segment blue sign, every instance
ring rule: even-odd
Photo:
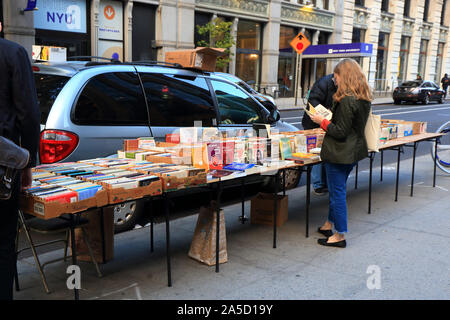
[[[27,7],[22,11],[31,11],[35,9],[36,8],[36,4],[37,0],[28,0],[27,5]]]
[[[373,45],[368,43],[350,43],[346,44],[336,44],[316,45],[312,45],[307,48],[303,53],[303,58],[331,58],[348,57],[352,57],[371,56],[373,49]]]
[[[52,30],[68,32],[86,33],[86,0],[54,0],[52,1],[44,1],[40,3],[39,10],[34,11],[34,28],[39,29]]]

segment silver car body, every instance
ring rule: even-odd
[[[138,126],[78,125],[72,122],[71,117],[72,108],[74,107],[81,92],[91,78],[104,73],[121,72],[158,73],[205,77],[226,82],[238,88],[257,103],[263,109],[268,112],[257,100],[238,86],[229,81],[213,74],[197,72],[185,69],[156,66],[149,66],[126,64],[109,64],[85,67],[85,62],[70,62],[63,64],[44,64],[38,63],[32,65],[40,68],[34,73],[50,74],[71,77],[60,92],[55,100],[45,123],[41,124],[42,130],[65,130],[76,134],[79,138],[79,143],[73,152],[67,157],[61,161],[74,161],[112,155],[122,148],[124,139],[129,139],[154,135],[157,140],[163,141],[168,133],[176,131],[179,127],[165,127],[151,126],[151,131],[148,126]],[[283,131],[294,131],[298,129],[284,121],[278,121],[270,127]],[[251,128],[253,125],[219,125],[218,129],[223,130],[241,128]]]

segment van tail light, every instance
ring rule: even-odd
[[[75,134],[70,132],[59,130],[45,130],[41,132],[40,143],[40,162],[43,164],[53,163],[64,159],[70,155],[74,151],[78,144],[79,140],[78,136]]]

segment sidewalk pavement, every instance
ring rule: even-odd
[[[323,237],[315,231],[327,218],[328,200],[326,196],[311,196],[310,235],[305,238],[305,186],[288,191],[289,201],[289,220],[278,229],[278,247],[272,248],[273,227],[239,223],[238,218],[241,213],[240,203],[224,208],[226,222],[228,262],[220,265],[220,273],[215,273],[215,266],[209,267],[187,257],[196,224],[197,215],[171,221],[172,287],[167,286],[165,235],[165,224],[155,225],[155,251],[151,254],[148,227],[116,235],[114,259],[100,267],[104,277],[98,279],[92,263],[82,262],[80,298],[85,300],[102,299],[172,299],[176,300],[195,299],[273,299],[277,300],[306,299],[450,299],[450,253],[449,248],[450,177],[437,169],[437,187],[432,187],[433,164],[428,154],[416,159],[414,197],[410,197],[411,159],[402,160],[400,168],[399,200],[394,202],[396,165],[385,165],[383,181],[379,182],[379,168],[373,168],[372,214],[368,214],[368,170],[358,172],[358,189],[354,189],[354,172],[349,176],[348,191],[349,231],[346,249],[324,247],[317,244],[317,239]],[[60,262],[47,266],[45,271],[52,294],[45,293],[32,257],[18,260],[18,269],[21,291],[15,293],[15,299],[73,300],[73,292],[66,287],[68,263]],[[63,249],[40,255],[41,261],[63,256]],[[246,213],[250,215],[250,203],[246,202]]]
[[[297,105],[295,105],[295,98],[280,98],[276,100],[276,102],[278,110],[282,111],[289,110],[298,110],[302,108],[303,108],[304,104],[303,99],[299,98],[297,100]],[[380,97],[376,98],[372,101],[372,105],[387,104],[392,104],[393,100],[391,96],[387,96],[389,97]]]

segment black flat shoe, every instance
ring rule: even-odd
[[[346,240],[344,240],[332,243],[327,243],[328,239],[318,239],[318,244],[325,246],[333,247],[344,248],[346,247]]]
[[[321,230],[319,226],[318,231],[318,232],[327,237],[327,238],[332,236],[333,234],[332,230]]]

